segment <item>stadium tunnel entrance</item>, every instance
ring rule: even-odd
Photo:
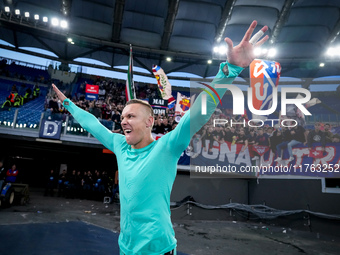
[[[118,169],[115,154],[103,153],[103,146],[99,145],[91,145],[81,146],[69,143],[64,144],[60,144],[45,142],[39,142],[34,138],[30,139],[26,138],[25,140],[1,137],[0,158],[4,163],[5,169],[10,169],[13,164],[16,164],[17,168],[19,171],[17,182],[28,184],[32,187],[43,188],[46,184],[46,180],[52,168],[57,176],[66,167],[69,174],[74,170],[82,172],[99,170],[100,172],[105,170],[111,178],[114,178],[114,172]]]

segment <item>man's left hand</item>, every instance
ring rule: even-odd
[[[227,43],[228,47],[227,59],[229,63],[244,68],[250,65],[250,64],[254,59],[255,58],[254,53],[254,47],[258,47],[268,40],[269,36],[267,35],[253,45],[253,44],[249,42],[251,38],[252,34],[254,30],[257,25],[257,21],[253,21],[249,28],[245,34],[242,40],[237,46],[233,47],[233,43],[231,39],[227,37],[226,39],[225,37],[225,42]],[[264,34],[268,29],[267,25],[265,26],[261,29]]]

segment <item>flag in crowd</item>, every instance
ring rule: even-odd
[[[280,124],[283,119],[293,119],[297,121],[299,125],[303,126],[306,124],[305,117],[305,116],[299,108],[295,105],[289,104],[286,109],[286,116],[282,116],[280,110],[280,118],[279,116]],[[317,98],[312,98],[312,99],[307,102],[308,103],[303,104],[306,109],[322,102]],[[296,98],[298,99],[303,98],[299,93]]]
[[[164,71],[160,66],[154,65],[153,64],[152,70],[154,74],[157,81],[158,87],[160,91],[161,95],[164,100],[168,100],[168,108],[172,109],[175,105],[175,99],[172,95],[172,88],[167,76]]]
[[[127,76],[125,93],[126,95],[126,100],[128,101],[132,99],[136,99],[135,89],[133,79],[133,61],[132,50],[132,46],[130,45],[129,63],[128,66]]]
[[[189,110],[190,106],[190,101],[191,103],[190,97],[188,97],[178,92],[177,93],[177,98],[175,110],[175,114],[178,115],[182,116],[186,113],[185,112]]]

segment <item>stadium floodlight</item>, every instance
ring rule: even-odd
[[[333,47],[329,47],[327,50],[326,54],[329,56],[333,56],[335,53],[335,48]]]
[[[74,40],[71,38],[66,39],[69,41],[67,42],[72,42]]]
[[[60,27],[63,28],[67,28],[68,26],[68,24],[66,20],[62,20],[60,23]]]
[[[58,26],[59,24],[59,19],[55,18],[52,18],[51,23],[53,26]]]
[[[207,62],[208,64],[212,64],[212,60],[210,58]]]
[[[167,61],[169,62],[172,61],[171,57],[167,57],[166,60]]]
[[[18,9],[16,9],[15,12],[16,15],[20,15],[20,10]]]
[[[221,56],[222,55],[226,54],[228,50],[226,46],[222,45],[218,48],[218,52]]]
[[[219,45],[213,47],[213,52],[217,54],[222,55],[226,54],[228,49],[227,48],[225,45],[221,44],[222,45],[217,46]]]
[[[46,17],[43,17],[43,22],[47,22],[46,23],[48,22],[48,17],[44,16]]]
[[[35,20],[39,20],[39,15],[37,14],[35,14],[34,17]]]
[[[10,8],[7,6],[4,7],[5,11],[5,12],[9,13],[10,12]]]
[[[258,47],[254,49],[254,55],[256,56],[260,56],[262,52],[261,48],[258,48]]]
[[[273,57],[276,56],[277,52],[275,48],[271,48],[270,50],[269,48],[268,55],[269,57]]]
[[[319,65],[320,67],[324,67],[325,65],[325,63],[320,63]]]
[[[329,47],[326,52],[327,55],[331,57],[340,56],[340,46],[336,47],[336,46],[332,47]]]
[[[28,18],[30,17],[30,13],[29,12],[25,12],[24,15],[27,19]]]

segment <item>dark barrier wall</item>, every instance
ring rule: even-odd
[[[250,187],[250,204],[260,204],[264,203],[268,206],[278,209],[287,210],[308,209],[308,205],[311,211],[333,214],[340,214],[340,194],[322,193],[321,180],[307,180],[263,179],[257,184],[255,180],[250,182],[249,189]]]
[[[244,179],[213,178],[191,178],[189,174],[178,173],[174,184],[173,189],[171,196],[171,201],[178,201],[189,195],[193,197],[197,202],[204,204],[211,205],[215,205],[226,204],[230,202],[230,198],[233,201],[231,202],[248,204],[248,180]]]
[[[245,204],[264,204],[275,209],[286,210],[308,210],[331,214],[340,214],[340,194],[323,193],[320,179],[313,180],[309,179],[304,180],[300,179],[260,179],[258,184],[256,179],[249,180],[245,179],[213,178],[191,178],[189,174],[178,173],[173,188],[171,197],[171,201],[179,201],[188,196],[192,196],[197,202],[208,205],[217,205],[226,204],[231,202]]]
[[[178,173],[172,191],[171,201],[179,201],[189,195],[193,197],[196,202],[206,205],[219,205],[231,203],[253,204],[264,204],[272,208],[285,211],[288,210],[309,210],[315,212],[320,212],[326,214],[335,214],[340,215],[340,194],[336,194],[322,193],[321,180],[260,179],[258,184],[257,180],[216,178],[190,178],[189,174]],[[200,208],[194,205],[185,205],[179,208],[172,208],[172,219],[175,221],[180,219],[195,220],[224,220],[243,221],[254,220],[268,225],[273,224],[301,230],[327,234],[339,235],[340,220],[333,220],[317,217],[304,212],[285,217],[281,217],[271,220],[255,219],[253,215],[228,209],[219,209],[209,210]]]

